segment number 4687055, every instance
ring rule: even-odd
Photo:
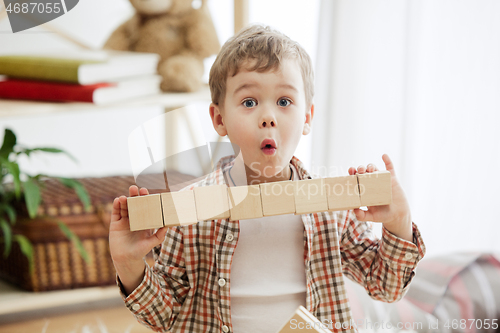
[[[481,329],[483,328],[487,330],[491,328],[495,330],[498,328],[498,319],[463,319],[459,320],[455,319],[453,320],[447,320],[444,325],[445,328],[450,329],[450,328],[455,330],[460,328],[461,329],[473,329],[471,328]]]
[[[60,3],[21,3],[23,4],[17,3],[9,3],[5,10],[9,13],[48,13],[60,13],[61,9],[60,7]]]

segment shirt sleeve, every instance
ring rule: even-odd
[[[189,283],[187,279],[183,256],[182,227],[175,227],[168,230],[164,241],[162,245],[153,249],[155,259],[155,263],[152,268],[146,263],[144,278],[138,287],[130,294],[126,295],[120,280],[117,275],[117,283],[120,288],[120,293],[127,307],[140,323],[157,332],[162,332],[168,330],[174,323],[179,313],[184,300],[189,290]]]
[[[416,224],[412,222],[413,236],[413,242],[397,237],[382,226],[382,238],[378,239],[374,234],[371,223],[358,221],[352,211],[348,212],[342,220],[338,230],[341,234],[341,249],[343,273],[352,280],[364,286],[370,296],[374,299],[386,302],[394,302],[400,300],[406,293],[413,277],[418,263],[425,254],[425,246]]]

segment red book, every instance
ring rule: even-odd
[[[67,83],[45,81],[25,80],[10,78],[0,79],[0,98],[15,99],[66,102],[88,102],[98,104],[103,104],[127,99],[137,97],[159,93],[159,85],[161,78],[156,75],[151,75],[127,80],[86,85]]]

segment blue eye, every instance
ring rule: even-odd
[[[248,99],[243,101],[243,105],[248,108],[252,108],[252,107],[256,106],[256,101],[252,99]]]
[[[285,107],[291,104],[291,101],[288,99],[283,98],[278,101],[278,105],[281,107]]]

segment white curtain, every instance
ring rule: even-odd
[[[493,0],[373,0],[322,0],[316,68],[317,80],[316,107],[312,156],[313,169],[327,166],[329,175],[346,174],[348,167],[373,162],[383,169],[382,153],[388,153],[395,163],[396,171],[409,199],[413,218],[421,230],[430,255],[461,251],[500,251],[500,217],[498,208],[500,204],[500,156],[500,2]]]

